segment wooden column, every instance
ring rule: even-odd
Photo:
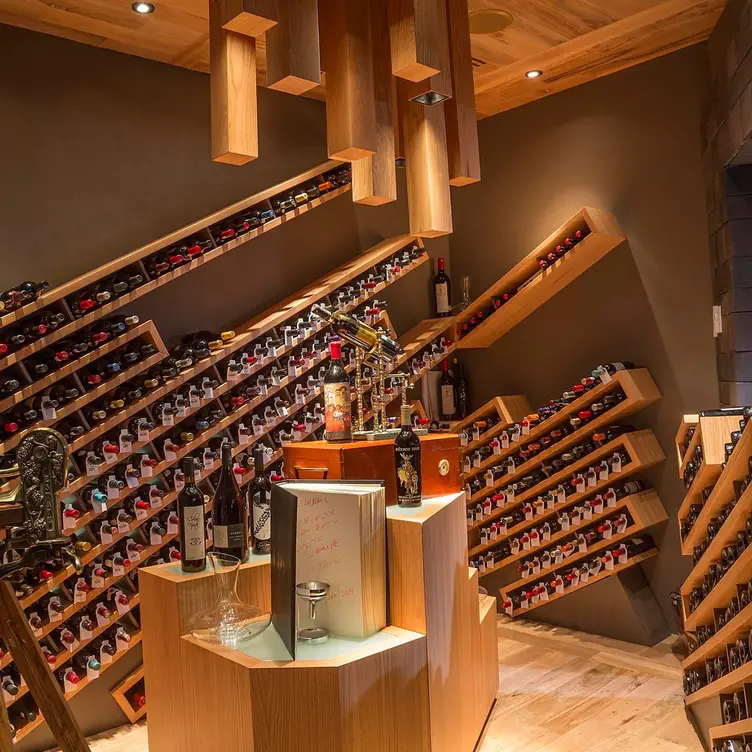
[[[444,0],[388,0],[393,75],[414,82],[421,81],[442,71],[442,54],[441,29],[446,30],[446,21]]]
[[[242,165],[258,157],[258,132],[256,74],[256,51],[254,38],[223,28],[223,19],[228,16],[224,9],[226,0],[210,2],[211,109],[212,141],[212,157],[214,161],[237,165]]]
[[[321,81],[320,71],[318,9],[317,0],[286,0],[278,5],[279,22],[267,32],[266,39],[267,88],[299,95],[319,85]]]
[[[438,72],[420,81],[409,83],[407,87],[409,99],[413,100],[425,105],[433,105],[452,97],[452,82],[449,37],[447,25],[447,0],[432,0],[431,9],[432,18],[431,27],[432,43],[435,47],[435,53],[439,68]]]
[[[375,153],[378,145],[374,95],[372,55],[369,28],[369,13],[364,11],[367,4],[350,0],[320,0],[319,5],[321,48],[323,67],[326,74],[327,102],[326,106],[328,154],[331,158],[349,161],[363,158]]]
[[[452,233],[452,223],[444,110],[444,102],[429,107],[408,100],[406,95],[407,83],[400,81],[398,85],[398,96],[401,121],[405,142],[410,233],[422,237],[434,237]]]
[[[219,5],[222,15],[222,26],[227,30],[255,38],[266,32],[276,24],[278,19],[277,0],[209,0],[210,5]]]
[[[480,163],[477,128],[477,124],[467,0],[446,0],[447,10],[452,96],[444,105],[446,123],[449,175],[450,185],[461,186],[480,181]]]
[[[394,105],[395,91],[392,77],[387,14],[385,4],[373,0],[369,3],[370,11],[370,29],[373,60],[373,82],[377,146],[375,154],[363,158],[352,163],[352,183],[353,201],[361,204],[378,205],[396,200],[395,127],[396,114]]]

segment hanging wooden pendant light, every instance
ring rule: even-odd
[[[451,63],[452,96],[445,104],[449,175],[449,183],[457,187],[480,181],[480,164],[470,35],[467,0],[446,0],[448,24],[449,48]]]
[[[221,4],[222,18],[222,26],[227,30],[256,38],[270,29],[277,23],[277,0],[222,0]],[[210,0],[210,4],[215,4],[216,0]]]
[[[226,30],[225,25],[234,25],[239,16],[232,16],[229,7],[245,4],[234,0],[210,0],[211,113],[212,157],[214,161],[237,165],[242,165],[258,157],[258,124],[256,78],[256,52],[255,39],[242,33]]]
[[[319,85],[321,81],[320,69],[318,11],[317,0],[281,0],[278,7],[278,23],[266,33],[267,88],[298,95],[302,94]]]
[[[370,24],[369,13],[364,12],[364,3],[347,0],[319,0],[319,21],[322,62],[326,77],[327,98],[326,109],[328,152],[330,158],[349,161],[363,158],[377,152],[376,122],[373,77],[373,66],[369,28]]]
[[[404,132],[406,156],[407,186],[410,233],[422,237],[435,237],[453,232],[452,222],[444,112],[443,102],[428,107],[408,99],[409,85],[401,80],[398,84],[398,96],[401,126]]]
[[[421,81],[442,71],[441,29],[446,23],[441,14],[444,8],[444,0],[387,0],[389,16],[393,75],[414,82]]]
[[[352,162],[352,189],[353,199],[357,204],[378,205],[396,200],[395,132],[394,123],[396,118],[394,105],[395,91],[391,69],[388,19],[384,4],[378,0],[369,0],[371,42],[373,65],[373,84],[375,109],[376,149],[374,154]]]

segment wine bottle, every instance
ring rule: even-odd
[[[254,476],[249,484],[248,493],[248,504],[251,510],[253,529],[252,541],[253,553],[259,555],[271,553],[271,482],[264,472],[264,462],[265,454],[263,445],[257,444],[254,448]]]
[[[461,420],[467,417],[469,409],[469,394],[468,383],[464,373],[464,368],[456,356],[453,360],[453,367],[456,391],[456,402],[457,406],[456,411],[455,418]]]
[[[352,439],[352,416],[350,398],[350,384],[349,377],[342,363],[341,356],[342,342],[333,340],[330,344],[331,363],[324,378],[324,389],[326,432],[327,442],[346,442]]]
[[[457,411],[456,388],[455,382],[451,372],[449,370],[449,364],[446,359],[442,361],[442,375],[440,381],[441,407],[441,418],[446,421],[453,420],[456,416]]]
[[[436,313],[438,317],[446,317],[451,315],[451,284],[450,279],[445,270],[445,262],[443,257],[439,257],[437,263],[438,268],[434,280],[435,301]]]
[[[184,479],[184,485],[178,496],[178,502],[181,536],[180,541],[181,567],[183,572],[199,572],[204,570],[206,564],[205,531],[204,496],[195,484],[195,467],[192,458],[184,458],[182,464]]]
[[[222,446],[221,454],[222,458],[222,467],[214,498],[213,514],[214,536],[214,548],[216,552],[231,555],[245,562],[248,555],[249,545],[248,509],[241,495],[233,470],[232,450],[230,444],[226,442]]]
[[[398,505],[404,507],[413,507],[420,506],[422,502],[421,453],[420,439],[413,431],[411,423],[411,407],[404,404],[401,408],[401,433],[394,439]]]

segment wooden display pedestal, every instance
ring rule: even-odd
[[[367,480],[383,480],[386,484],[386,506],[396,504],[396,471],[394,455],[394,439],[388,440],[360,441],[339,444],[322,441],[310,441],[287,444],[284,449],[284,464],[285,476],[290,479]],[[459,437],[455,434],[428,434],[420,437],[421,445],[421,463],[424,498],[431,498],[460,491],[459,462]]]
[[[149,750],[158,752],[472,752],[494,700],[498,684],[495,598],[478,596],[477,575],[466,566],[467,550],[464,529],[464,494],[458,493],[429,500],[417,509],[389,508],[387,522],[390,626],[366,640],[346,640],[334,637],[322,646],[303,646],[296,661],[282,660],[279,639],[272,627],[236,651],[200,642],[187,633],[190,615],[212,604],[214,597],[211,572],[184,576],[175,563],[140,570],[145,678],[149,704]],[[240,570],[238,593],[244,601],[270,608],[270,566],[268,557],[255,557]]]

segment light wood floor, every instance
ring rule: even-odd
[[[683,710],[680,662],[671,652],[671,641],[647,648],[540,624],[516,622],[500,617],[498,622],[500,670],[500,689],[495,707],[476,752],[671,752],[702,752],[702,747]],[[92,744],[92,752],[147,752],[146,726],[142,724],[115,730],[99,737]]]

